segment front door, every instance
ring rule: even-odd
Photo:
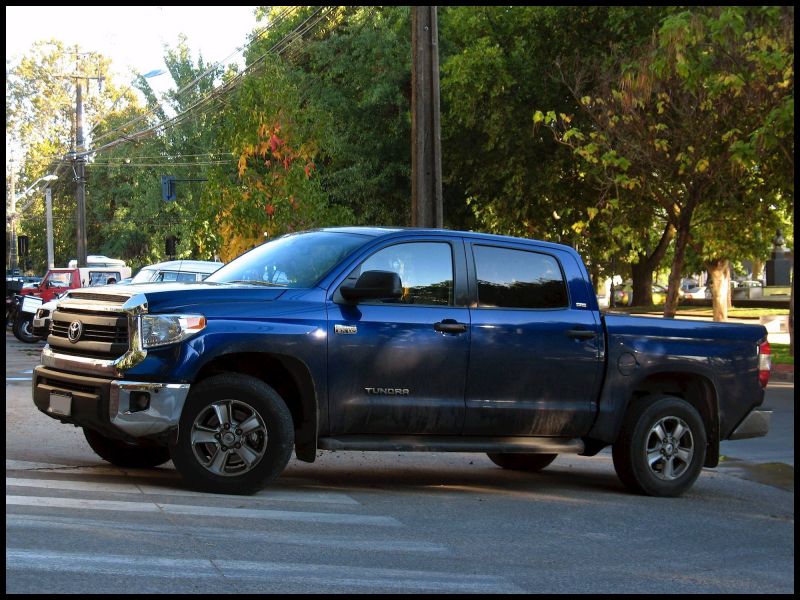
[[[469,353],[469,309],[455,304],[455,259],[464,260],[461,239],[440,239],[395,243],[380,249],[368,257],[345,278],[344,284],[353,283],[362,272],[373,270],[396,272],[400,277],[404,292],[400,299],[347,304],[337,292],[328,308],[330,434],[459,434],[463,425],[465,380]]]

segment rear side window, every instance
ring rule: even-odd
[[[473,245],[473,254],[475,259],[478,291],[478,303],[479,307],[498,308],[519,308],[540,309],[563,308],[568,306],[567,290],[562,272],[556,259],[552,256],[542,253],[487,246]]]

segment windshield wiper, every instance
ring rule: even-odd
[[[286,287],[288,284],[275,283],[256,280],[231,280],[233,281],[223,282],[232,284],[236,283],[240,283],[273,287]]]

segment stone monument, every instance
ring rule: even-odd
[[[784,246],[785,240],[780,229],[778,229],[775,236],[772,241],[774,246],[770,259],[766,261],[766,282],[767,286],[788,286],[790,283],[790,275],[792,264],[791,255]]]

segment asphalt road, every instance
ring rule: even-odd
[[[38,412],[31,403],[29,378],[41,345],[23,345],[6,333],[6,593],[516,593],[794,593],[794,426],[793,383],[774,383],[768,389],[766,405],[775,411],[771,433],[765,438],[722,443],[725,459],[718,469],[705,469],[692,489],[680,499],[658,499],[628,494],[615,476],[609,451],[592,458],[561,456],[544,473],[532,475],[504,471],[479,454],[321,452],[314,465],[292,460],[284,474],[269,488],[250,498],[195,493],[184,486],[171,464],[152,470],[123,470],[106,464],[91,452],[78,429],[62,425]]]

